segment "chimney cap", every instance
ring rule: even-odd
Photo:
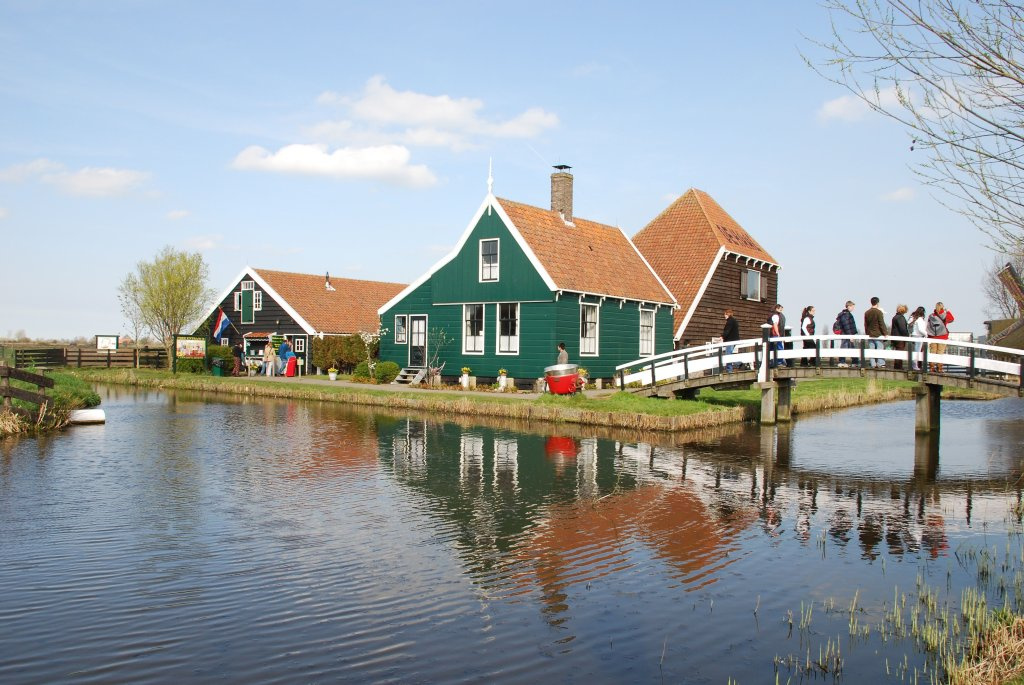
[[[558,164],[560,165],[553,165],[553,168],[559,171],[563,172],[567,170],[572,168],[571,166],[563,164]]]

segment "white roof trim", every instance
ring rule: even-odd
[[[378,315],[382,315],[391,308],[423,284],[434,274],[460,254],[463,248],[485,212],[490,208],[497,212],[499,217],[550,290],[554,291],[558,289],[551,278],[493,194],[488,193],[481,205],[473,216],[454,248],[445,256],[398,294],[378,309]]]
[[[263,291],[268,293],[300,326],[307,334],[316,335],[315,330],[287,301],[268,284],[262,276],[252,267],[246,266],[231,282],[227,288],[218,296],[213,305],[204,316],[191,325],[191,330],[198,328],[200,324],[211,316],[225,299],[233,292],[235,288],[247,275],[260,286]]]
[[[724,247],[722,248],[725,252],[726,256],[733,256],[737,258],[737,262],[741,258],[747,260],[748,263],[753,262],[756,264],[764,264],[775,268],[778,272],[782,269],[781,265],[775,263],[764,259],[755,257],[738,252],[734,250],[726,250]]]
[[[623,236],[639,258],[641,259],[650,272],[656,279],[659,284],[662,288],[665,294],[669,295],[670,301],[678,307],[678,303],[671,291],[665,284],[655,270],[651,266],[642,253],[638,249],[626,233],[620,227],[619,229]],[[636,299],[634,298],[625,298],[628,299]]]
[[[674,340],[679,340],[695,311],[707,288],[714,273],[718,267],[723,255],[727,252],[726,247],[720,247],[718,252],[715,256],[705,277],[681,324],[675,333]]]

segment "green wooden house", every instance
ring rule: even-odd
[[[485,382],[496,377],[502,368],[522,386],[542,376],[545,367],[556,363],[557,344],[564,341],[570,361],[588,369],[592,378],[613,378],[615,365],[672,350],[674,298],[627,236],[617,228],[572,216],[572,176],[562,166],[552,177],[552,209],[544,209],[498,198],[489,192],[451,253],[379,309],[382,325],[389,332],[381,339],[380,358],[413,369],[444,363],[443,377],[457,377],[464,366]]]

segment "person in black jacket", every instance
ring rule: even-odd
[[[898,304],[896,312],[891,321],[890,334],[897,337],[906,337],[910,336],[908,322],[906,316],[908,310],[908,306],[904,304]],[[907,341],[892,341],[893,350],[907,351]],[[894,368],[900,371],[903,367],[903,362],[900,358],[894,361]]]
[[[846,336],[857,335],[856,321],[853,315],[855,304],[852,300],[848,300],[844,309],[839,312],[836,319],[839,330],[839,334]],[[855,358],[851,357],[848,364],[847,359],[839,358],[838,367],[846,368],[851,365],[855,368],[859,367],[859,361]],[[841,341],[841,348],[846,349],[852,349],[853,345],[851,339],[845,339]]]
[[[740,340],[739,326],[738,322],[733,315],[733,309],[724,309],[725,323],[722,334],[722,339],[724,343]],[[734,353],[735,349],[735,345],[729,345],[724,348],[724,354],[728,355]],[[725,366],[725,371],[730,373],[733,369],[733,364],[729,361]]]

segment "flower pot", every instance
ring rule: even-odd
[[[464,389],[469,389],[469,375],[465,373],[461,374],[460,383]]]
[[[507,376],[503,374],[498,376],[498,380],[499,390],[506,390],[507,380]]]
[[[334,381],[336,381],[338,376],[337,372],[328,372],[329,380]]]

